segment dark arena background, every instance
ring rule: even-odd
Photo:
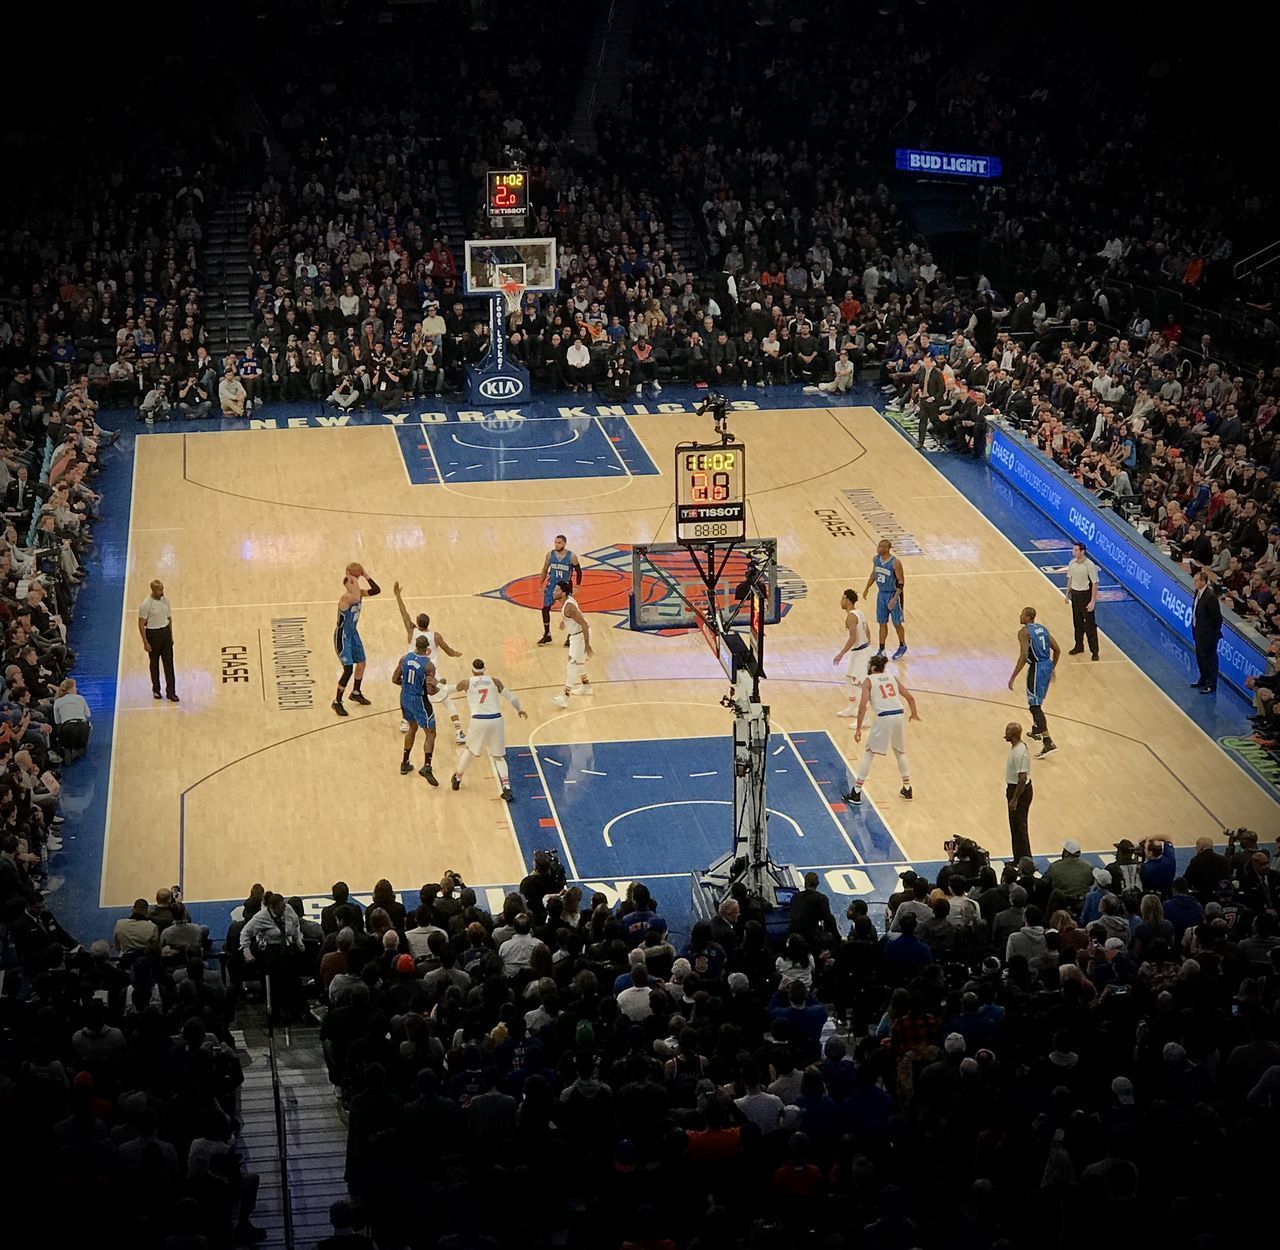
[[[259,1244],[296,1250],[1032,1250],[1101,1243],[1214,1250],[1275,1237],[1274,1201],[1254,1194],[1280,1127],[1280,247],[1271,33],[1218,13],[905,0],[781,4],[776,0],[236,0],[220,4],[7,12],[0,237],[0,1165],[14,1238],[180,1250]]]

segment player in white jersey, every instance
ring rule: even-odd
[[[850,587],[843,592],[840,603],[845,612],[846,642],[834,658],[833,665],[838,666],[843,658],[848,655],[846,673],[849,684],[848,704],[836,714],[841,717],[851,718],[857,715],[857,703],[861,690],[862,683],[866,678],[868,661],[871,655],[870,638],[865,615],[857,605],[860,596]]]
[[[916,700],[897,675],[886,672],[887,658],[882,654],[873,655],[868,664],[868,677],[863,681],[855,731],[855,741],[861,742],[864,722],[868,708],[872,710],[872,725],[863,757],[854,776],[851,790],[844,797],[846,801],[856,805],[862,802],[862,790],[875,755],[884,755],[891,748],[895,754],[902,779],[901,796],[909,801],[913,795],[906,753],[905,732],[906,708],[910,709],[910,720],[919,721]]]
[[[472,676],[457,683],[456,690],[466,693],[470,714],[469,730],[465,748],[460,754],[456,770],[451,780],[451,788],[456,791],[460,788],[462,776],[471,759],[487,753],[491,758],[501,786],[501,798],[508,802],[513,801],[505,755],[505,731],[500,701],[505,698],[515,708],[521,719],[527,719],[528,714],[522,708],[519,701],[498,679],[487,675],[483,659],[477,659],[472,662]]]
[[[585,661],[593,656],[590,640],[590,627],[576,600],[571,593],[571,584],[567,581],[562,581],[555,587],[555,602],[561,609],[561,628],[567,631],[568,639],[568,652],[564,693],[553,697],[551,702],[560,707],[567,707],[569,697],[575,693],[593,696],[594,690],[585,673]]]
[[[403,601],[401,585],[397,581],[392,588],[405,627],[408,644],[413,647],[420,636],[427,639],[427,647],[425,654],[435,666],[439,692],[431,696],[430,702],[437,705],[444,704],[447,708],[454,729],[456,744],[465,744],[466,738],[456,706],[454,687],[440,669],[440,653],[451,658],[459,658],[462,653],[450,647],[439,632],[430,630],[430,616],[420,612],[415,619],[411,618]],[[400,733],[407,732],[407,722],[401,720]]]

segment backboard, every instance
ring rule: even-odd
[[[463,276],[465,292],[469,294],[501,295],[504,281],[511,280],[519,282],[530,292],[555,292],[558,282],[557,247],[555,238],[524,238],[510,239],[465,240]]]
[[[776,539],[747,539],[740,543],[712,543],[693,545],[674,543],[637,544],[632,547],[632,591],[630,603],[630,628],[643,631],[700,629],[710,644],[723,625],[737,631],[747,631],[750,624],[750,605],[737,599],[736,591],[756,562],[763,564],[762,576],[767,586],[765,624],[775,624],[781,619],[781,593],[777,578]],[[710,567],[714,574],[715,590],[709,593],[704,573]]]

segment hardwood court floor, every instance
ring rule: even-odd
[[[594,618],[596,697],[562,713],[548,702],[563,678],[563,650],[536,647],[537,613],[487,593],[538,569],[555,533],[565,531],[575,552],[672,537],[670,461],[675,442],[709,435],[709,422],[687,414],[631,417],[632,427],[663,475],[412,486],[391,426],[263,430],[140,437],[137,442],[116,735],[101,894],[103,906],[124,906],[159,881],[182,880],[189,900],[241,898],[252,881],[304,895],[324,892],[337,876],[364,890],[383,875],[401,887],[455,868],[476,883],[517,882],[525,871],[513,824],[484,763],[476,762],[459,794],[398,775],[398,698],[388,679],[405,641],[390,589],[400,579],[411,611],[428,610],[447,641],[464,652],[455,675],[477,654],[522,697],[531,719],[508,718],[508,744],[728,736],[728,715],[715,704],[726,685],[701,640],[634,635],[603,614]],[[832,657],[842,641],[841,589],[863,589],[878,534],[902,531],[910,653],[900,670],[919,698],[923,720],[908,731],[915,803],[901,801],[892,758],[878,760],[866,791],[910,860],[938,859],[943,839],[963,832],[1006,855],[1002,729],[1009,718],[1027,719],[1024,698],[1007,690],[1020,608],[1033,603],[1064,647],[1070,644],[1070,612],[1041,573],[869,407],[738,413],[732,429],[748,445],[752,532],[779,538],[780,559],[808,590],[769,636],[767,695],[778,729],[824,728],[852,761],[861,753],[835,714],[845,696]],[[1275,804],[1134,665],[1108,644],[1101,663],[1066,657],[1046,705],[1061,751],[1034,767],[1033,845],[1054,854],[1068,835],[1099,851],[1121,836],[1172,835],[1180,845],[1231,824],[1271,828]],[[329,708],[337,667],[330,643],[344,564],[360,559],[386,590],[366,605],[361,629],[371,661],[364,686],[374,705],[339,721]],[[153,702],[135,622],[137,606],[153,576],[163,578],[174,608],[181,706]],[[677,842],[655,850],[654,873],[684,871]],[[436,772],[447,780],[456,751],[442,732]]]

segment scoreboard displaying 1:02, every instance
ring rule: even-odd
[[[486,194],[487,212],[490,220],[527,215],[529,209],[529,186],[528,171],[524,169],[489,169],[486,176]]]
[[[688,543],[703,541],[742,541],[746,534],[745,449],[742,444],[686,445],[677,446],[675,468],[676,490],[675,505],[677,542]]]

